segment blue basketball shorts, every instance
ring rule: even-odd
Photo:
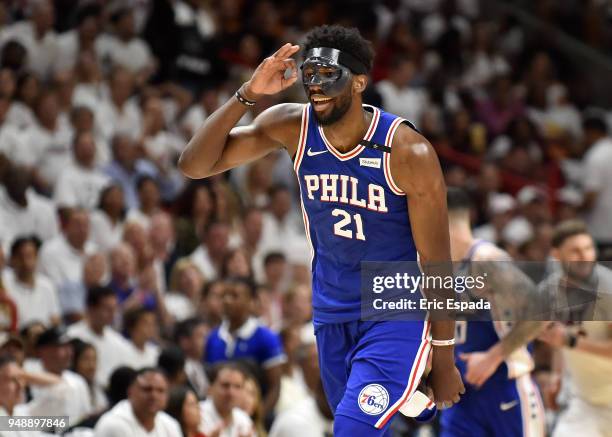
[[[461,398],[460,402],[441,412],[442,437],[542,437],[546,436],[544,411],[540,394],[528,373],[515,379],[510,379],[502,381],[490,381],[486,383],[479,389],[466,384],[466,392]]]
[[[315,324],[315,332],[319,356],[320,372],[324,389],[334,416],[344,415],[379,429],[387,428],[390,420],[417,388],[426,366],[431,348],[430,339],[430,323],[426,321],[389,321],[375,322],[354,321],[334,324]]]

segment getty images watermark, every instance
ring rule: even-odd
[[[361,262],[361,320],[422,320],[426,317],[436,319],[506,321],[532,320],[537,321],[550,320],[579,322],[584,321],[612,321],[612,263],[580,262],[563,263],[549,260],[543,262],[481,261],[422,265],[416,262]]]

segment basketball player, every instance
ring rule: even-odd
[[[471,272],[487,272],[488,292],[485,297],[492,303],[491,320],[467,321],[456,320],[456,345],[457,363],[466,384],[466,391],[460,403],[443,412],[441,417],[442,437],[545,437],[544,414],[539,393],[530,376],[534,364],[525,346],[541,332],[547,322],[522,320],[512,323],[499,321],[499,314],[517,313],[521,306],[534,304],[533,300],[537,299],[537,288],[519,270],[512,266],[509,255],[490,243],[473,237],[470,225],[471,201],[466,192],[460,189],[450,187],[447,197],[452,259],[465,265],[465,269]]]
[[[583,222],[573,220],[560,223],[553,232],[553,256],[561,262],[562,270],[547,280],[541,288],[552,298],[561,295],[571,300],[572,295],[594,292],[595,300],[576,299],[587,305],[565,304],[573,311],[569,318],[575,322],[570,325],[556,322],[545,331],[539,338],[555,348],[561,356],[552,361],[563,365],[557,367],[556,380],[560,383],[563,366],[567,370],[570,396],[568,407],[561,415],[554,429],[553,437],[575,436],[606,437],[612,436],[612,322],[612,313],[610,306],[610,298],[612,291],[612,271],[601,265],[596,265],[596,251],[594,241]],[[558,312],[557,316],[567,317],[567,315]]]
[[[418,252],[423,263],[450,260],[445,184],[435,152],[427,140],[401,118],[361,103],[373,60],[372,45],[355,30],[338,26],[323,26],[313,29],[306,37],[301,77],[309,104],[279,104],[261,113],[249,127],[235,127],[248,108],[265,95],[275,94],[291,86],[298,78],[296,64],[292,57],[301,47],[287,43],[260,64],[249,81],[242,85],[233,97],[209,117],[191,140],[180,158],[179,165],[184,174],[193,178],[207,177],[259,158],[284,147],[292,158],[299,182],[306,233],[312,245],[313,312],[323,386],[335,417],[334,436],[386,436],[390,420],[415,391],[433,345],[432,368],[428,380],[438,406],[449,406],[458,401],[464,389],[453,356],[454,321],[368,322],[360,320],[360,261],[416,261]]]

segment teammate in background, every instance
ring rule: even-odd
[[[309,105],[290,103],[273,106],[259,115],[250,126],[235,127],[250,106],[263,96],[279,93],[294,84],[298,77],[296,62],[291,58],[301,47],[287,43],[260,64],[249,81],[242,85],[234,96],[210,116],[190,141],[179,161],[181,172],[192,178],[204,178],[260,158],[277,149],[285,148],[293,160],[300,187],[306,232],[313,250],[313,313],[323,385],[335,418],[334,436],[384,436],[387,432],[390,420],[416,389],[433,345],[432,369],[428,379],[439,407],[457,403],[464,388],[454,362],[453,348],[454,320],[365,322],[360,320],[360,285],[361,261],[417,261],[417,250],[422,264],[451,261],[444,181],[436,154],[428,141],[403,119],[361,102],[374,56],[371,44],[355,30],[338,26],[321,26],[306,34],[301,77]]]
[[[442,437],[488,437],[497,436],[512,437],[526,436],[545,437],[544,413],[539,393],[529,374],[535,365],[525,346],[540,333],[547,322],[520,320],[513,323],[499,321],[505,294],[512,296],[513,304],[520,303],[518,293],[536,295],[537,289],[520,271],[512,266],[509,255],[491,243],[473,238],[470,223],[471,202],[467,193],[459,188],[449,188],[447,196],[452,260],[460,263],[472,274],[483,269],[488,270],[487,281],[492,288],[487,291],[487,297],[491,303],[491,321],[456,321],[456,345],[457,363],[466,384],[466,392],[460,403],[443,412],[441,417]]]
[[[612,291],[612,271],[601,265],[597,265],[595,244],[584,223],[572,220],[558,224],[554,231],[552,239],[553,246],[552,255],[561,262],[562,270],[545,281],[541,287],[543,293],[552,298],[566,297],[566,309],[571,309],[570,318],[575,322],[571,325],[555,322],[538,338],[556,349],[553,359],[556,387],[551,397],[555,398],[560,388],[561,378],[564,368],[570,376],[563,381],[569,383],[569,405],[561,415],[553,433],[553,437],[562,437],[576,435],[594,437],[604,437],[612,435],[612,313],[609,302]],[[595,299],[576,299],[587,305],[572,305],[571,300],[579,294],[591,294]],[[557,313],[555,319],[562,320],[569,314]]]

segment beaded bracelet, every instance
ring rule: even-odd
[[[240,90],[235,91],[235,95],[239,102],[247,106],[254,106],[256,102],[248,100],[241,95]]]

